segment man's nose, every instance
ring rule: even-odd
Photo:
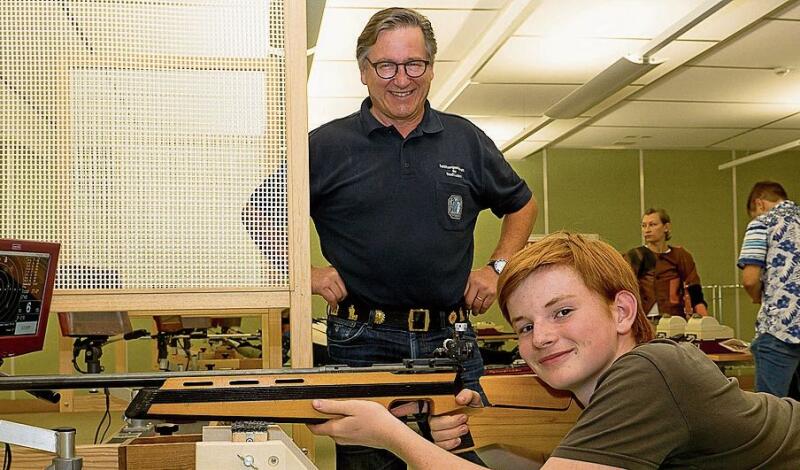
[[[398,66],[397,72],[393,80],[397,84],[403,86],[411,82],[411,80],[406,73],[404,66]]]

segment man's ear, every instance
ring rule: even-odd
[[[363,85],[367,85],[366,76],[366,75],[368,72],[368,71],[367,67],[361,66],[360,67],[360,75],[361,81]]]
[[[613,316],[618,334],[625,334],[630,332],[638,312],[638,304],[635,295],[628,291],[624,290],[617,293],[611,306]]]

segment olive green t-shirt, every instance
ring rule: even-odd
[[[631,469],[671,468],[734,469],[800,469],[800,402],[767,394],[742,391],[735,379],[726,378],[714,363],[693,345],[665,340],[653,340],[620,357],[600,379],[595,392],[573,428],[554,451],[552,456]]]

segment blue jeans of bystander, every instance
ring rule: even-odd
[[[758,336],[751,344],[751,351],[754,357],[755,367],[755,385],[756,391],[769,393],[781,397],[789,396],[792,380],[796,375],[799,379],[798,368],[800,364],[800,344],[792,344],[786,343],[767,333]]]

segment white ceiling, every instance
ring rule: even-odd
[[[430,98],[434,107],[465,116],[477,124],[504,150],[507,158],[522,158],[545,147],[598,148],[676,148],[761,150],[800,138],[800,0],[734,0],[654,54],[665,62],[578,118],[567,120],[545,118],[544,111],[625,55],[640,52],[648,42],[709,1],[705,0],[414,0],[402,2],[426,15],[432,22],[439,46]],[[354,53],[356,38],[370,16],[380,9],[396,5],[396,1],[368,0],[326,0],[316,46],[312,45],[313,60],[308,83],[310,128],[356,111],[367,90],[361,83]],[[777,69],[789,69],[788,73],[776,73]]]

